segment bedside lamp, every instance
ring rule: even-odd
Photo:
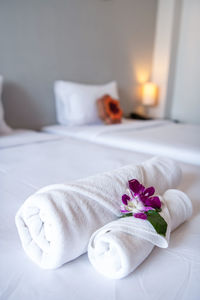
[[[142,105],[138,106],[137,112],[129,114],[132,119],[137,119],[146,120],[151,119],[148,115],[148,108],[156,105],[157,103],[158,93],[158,89],[157,85],[151,82],[147,82],[141,85],[141,95],[140,93],[141,104]]]
[[[147,82],[143,84],[142,89],[142,104],[145,106],[154,106],[156,105],[157,97],[157,92],[158,90],[157,85],[151,82]]]

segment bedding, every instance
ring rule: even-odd
[[[42,134],[31,130],[15,129],[17,130],[13,130],[9,133],[5,135],[0,138],[0,149],[8,148],[11,147],[15,147],[20,145],[24,145],[32,143],[44,142],[44,141],[60,139],[62,137],[56,136],[51,136],[47,134]]]
[[[171,236],[169,248],[165,249],[154,248],[150,256],[128,277],[119,281],[105,279],[93,269],[89,262],[86,254],[64,265],[60,268],[52,271],[43,271],[31,262],[23,252],[14,222],[16,212],[26,199],[40,188],[47,185],[64,182],[69,182],[126,165],[132,163],[140,163],[151,157],[151,155],[110,147],[72,138],[68,137],[52,140],[45,140],[41,143],[31,141],[25,145],[18,145],[0,149],[0,188],[1,192],[0,209],[0,299],[7,299],[67,299],[95,299],[99,300],[126,299],[152,299],[199,299],[200,261],[199,249],[200,243],[200,218],[199,214],[200,210],[199,193],[200,170],[198,166],[182,163],[183,177],[179,189],[184,191],[191,199],[194,211],[191,219],[178,228]]]
[[[124,118],[123,118],[121,124],[110,124],[109,126],[100,124],[93,125],[75,126],[69,127],[71,126],[54,125],[46,126],[42,128],[42,131],[46,133],[54,134],[64,136],[72,137],[80,139],[87,140],[93,142],[97,142],[100,137],[106,135],[106,134],[110,135],[114,132],[122,132],[139,130],[153,127],[162,126],[163,126],[172,122],[170,122],[165,120],[150,120],[146,121],[138,120],[137,121]]]
[[[148,121],[133,121],[126,124],[122,124],[106,126],[101,125],[97,126],[82,126],[71,128],[61,127],[58,125],[45,127],[42,129],[46,132],[58,134],[68,135],[92,141],[96,143],[107,145],[114,147],[146,153],[149,153],[153,155],[163,155],[188,163],[200,165],[200,125],[195,125],[178,123],[174,123],[169,121],[155,120]]]
[[[100,119],[98,116],[96,103],[98,98],[102,97],[103,95],[108,94],[115,99],[119,99],[117,88],[117,84],[115,81],[102,85],[91,85],[81,84],[73,82],[63,81],[56,81],[54,85],[54,90],[56,105],[56,110],[57,120],[59,124],[72,126],[73,125],[79,125],[100,123]]]

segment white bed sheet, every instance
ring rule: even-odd
[[[139,120],[123,119],[121,124],[116,124],[107,125],[101,124],[88,125],[78,126],[72,126],[56,125],[46,126],[42,128],[42,131],[48,133],[71,137],[73,137],[90,141],[95,142],[93,141],[98,141],[99,137],[104,136],[104,134],[112,135],[112,133],[117,132],[123,132],[149,128],[149,127],[153,127],[162,126],[171,123],[170,121],[164,120],[149,120],[145,121]]]
[[[196,125],[175,123],[169,121],[155,120],[150,121],[138,121],[125,124],[107,126],[103,125],[95,126],[88,126],[69,128],[71,127],[57,125],[45,127],[43,130],[50,133],[70,136],[91,141],[97,143],[107,145],[114,147],[146,153],[150,153],[153,155],[161,155],[166,156],[188,163],[200,165],[200,126]]]
[[[148,259],[132,274],[126,278],[118,281],[106,279],[96,272],[89,263],[86,254],[58,269],[49,271],[40,269],[29,260],[22,249],[14,221],[15,213],[27,197],[41,187],[48,184],[70,181],[134,162],[138,163],[150,157],[149,155],[127,151],[68,138],[57,140],[45,141],[41,143],[32,143],[21,146],[5,148],[0,150],[0,206],[0,299],[14,299],[19,300],[34,299],[66,299],[70,300],[83,299],[111,300],[130,299],[168,299],[199,299],[200,263],[200,218],[199,214],[200,208],[199,194],[200,168],[192,165],[182,164],[184,175],[181,187],[191,197],[194,207],[194,213],[191,221],[186,223],[173,233],[169,248],[164,250],[155,248]]]
[[[0,137],[0,149],[19,146],[19,145],[23,145],[33,143],[44,142],[50,140],[60,139],[61,137],[57,135],[58,136],[51,136],[48,134],[36,132],[31,130],[26,130],[20,129],[18,130],[12,130],[9,134],[1,136]]]

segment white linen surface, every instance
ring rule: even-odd
[[[168,224],[167,229],[166,236],[159,235],[148,220],[143,220],[132,217],[128,217],[122,218],[105,225],[94,233],[90,239],[88,247],[88,256],[91,263],[97,271],[110,278],[117,279],[125,277],[138,267],[150,253],[153,249],[154,245],[163,248],[167,248],[169,244],[170,232],[177,228],[181,224],[191,217],[192,213],[192,205],[190,200],[185,193],[178,190],[169,189],[160,198],[162,205],[162,210],[160,214]]]
[[[31,130],[15,129],[17,130],[13,130],[8,134],[0,137],[0,149],[2,149],[12,147],[16,147],[16,146],[28,144],[40,142],[44,142],[50,140],[56,140],[62,138],[58,136],[51,136],[48,134],[39,133]]]
[[[70,181],[113,169],[131,163],[140,163],[151,156],[147,154],[141,154],[130,151],[123,151],[68,138],[62,140],[48,141],[0,150],[0,265],[0,299],[40,300],[47,299],[71,300],[85,299],[110,300],[131,299],[135,298],[139,300],[172,299],[199,299],[200,285],[200,257],[199,253],[200,243],[200,208],[199,195],[200,167],[192,165],[181,164],[183,172],[183,180],[179,188],[188,194],[193,204],[194,210],[192,219],[181,226],[171,235],[169,248],[165,249],[154,248],[150,256],[128,277],[119,281],[106,279],[92,269],[86,254],[54,271],[43,271],[32,263],[26,256],[21,247],[14,220],[18,208],[22,205],[26,198],[43,186],[64,181]]]
[[[111,134],[111,136],[113,132],[123,132],[136,130],[140,129],[144,129],[152,127],[161,126],[171,123],[170,121],[162,120],[148,120],[144,122],[145,121],[139,120],[134,120],[123,118],[122,123],[118,124],[112,124],[108,125],[102,124],[89,125],[77,126],[72,126],[56,125],[46,126],[42,128],[42,131],[48,133],[77,138],[86,140],[94,142],[98,142],[98,139],[105,134]]]
[[[195,125],[178,123],[174,123],[169,121],[155,120],[150,121],[137,121],[126,124],[122,124],[110,126],[84,126],[83,128],[75,127],[71,129],[57,125],[46,127],[44,127],[44,131],[51,133],[72,136],[79,138],[114,147],[157,155],[163,155],[188,163],[200,165],[200,125]]]
[[[60,184],[47,186],[28,198],[19,210],[16,216],[16,223],[23,247],[28,256],[41,267],[47,269],[56,268],[86,252],[87,247],[91,234],[100,227],[113,220],[120,215],[120,196],[125,193],[128,181],[132,179],[137,179],[146,186],[154,186],[157,193],[162,193],[169,188],[175,187],[180,183],[181,177],[181,171],[178,165],[170,159],[162,158],[154,158],[139,165],[130,165],[108,172],[86,178],[70,184]]]

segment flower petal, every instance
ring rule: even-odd
[[[153,208],[161,208],[161,202],[159,198],[160,197],[154,196],[156,197],[150,197],[145,200],[145,205],[148,206],[152,207]]]
[[[148,187],[148,188],[144,190],[143,194],[145,197],[149,197],[153,195],[155,193],[155,189],[152,185],[152,187]]]
[[[145,206],[143,210],[144,211],[146,212],[150,210],[154,210],[155,209],[149,206]]]
[[[133,217],[142,219],[146,220],[147,219],[147,215],[144,213],[137,213],[133,215],[135,216]]]
[[[137,194],[143,191],[144,187],[142,184],[140,184],[138,180],[134,179],[130,180],[129,181],[129,187],[131,190],[132,191]]]
[[[145,205],[146,205],[146,199],[148,198],[143,195],[138,196],[140,197],[140,201]]]
[[[122,196],[122,203],[126,205],[127,205],[129,200],[130,200],[130,197],[128,195],[124,194]]]
[[[131,212],[125,209],[121,209],[121,211],[120,209],[121,213],[129,213]]]

